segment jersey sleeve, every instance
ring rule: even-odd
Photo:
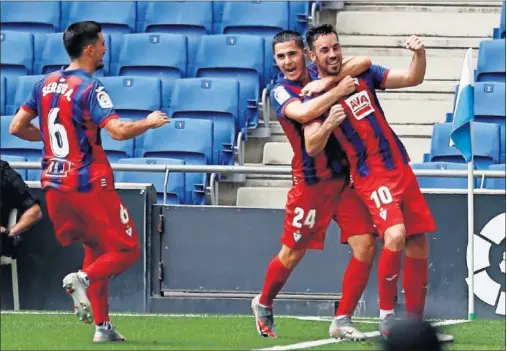
[[[378,65],[371,65],[370,70],[370,72],[372,76],[375,89],[384,89],[384,84],[387,78],[389,73],[389,69],[386,68]]]
[[[317,122],[321,124],[324,122],[327,116],[327,113],[326,113],[322,115],[302,125],[304,129],[306,126],[314,123]],[[315,98],[325,93],[319,93],[311,96],[305,96],[304,101],[305,102],[306,102]]]
[[[271,104],[274,108],[276,112],[277,118],[285,118],[285,114],[284,111],[287,105],[292,101],[299,100],[299,96],[295,93],[286,88],[283,84],[278,84],[270,91],[270,98]]]
[[[307,66],[307,69],[310,80],[316,80],[320,79],[318,71],[318,69],[314,63],[311,63],[311,64]]]
[[[101,82],[96,79],[92,84],[89,92],[86,98],[86,106],[90,114],[91,119],[95,123],[101,128],[110,120],[114,118],[119,118],[115,110],[111,99],[105,88]]]
[[[38,98],[40,94],[40,87],[43,80],[44,79],[42,79],[35,83],[30,92],[28,96],[25,100],[21,106],[21,108],[28,112],[32,112],[36,114],[38,114]]]

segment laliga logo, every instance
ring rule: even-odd
[[[496,308],[496,314],[505,315],[506,292],[501,290],[501,284],[496,280],[492,278],[490,274],[496,270],[498,275],[498,270],[505,275],[505,246],[503,249],[503,256],[499,257],[500,244],[505,240],[506,236],[505,219],[506,214],[503,213],[490,220],[481,231],[480,235],[474,234],[474,295],[487,304]],[[490,263],[490,257],[497,256],[497,262]],[[467,266],[470,266],[470,256],[467,249]],[[468,285],[470,279],[466,278]]]

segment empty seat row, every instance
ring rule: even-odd
[[[102,143],[108,157],[113,163],[147,163],[155,161],[141,161],[136,158],[153,159],[159,163],[195,165],[207,165],[212,163],[213,153],[213,121],[182,118],[176,119],[160,128],[150,130],[133,140],[119,142],[114,140],[105,132],[101,132]],[[8,160],[38,162],[41,158],[42,142],[30,142],[9,135],[9,126],[12,120],[12,116],[0,116],[0,158]],[[185,173],[183,187],[186,191],[177,193],[179,203],[192,204],[204,204],[207,179],[207,175],[200,173]],[[135,179],[153,179],[158,193],[163,194],[163,187],[160,187],[160,174],[152,173],[139,177],[140,172],[133,175],[122,175],[118,180]],[[41,170],[29,170],[24,174],[28,180],[36,180],[40,178]],[[178,183],[174,178],[181,177],[171,175],[170,181]],[[175,159],[180,161],[169,161],[165,159]]]
[[[506,35],[506,4],[505,0],[503,0],[502,3],[500,19],[500,24],[498,28],[494,28],[493,33],[493,38],[496,39],[504,39],[506,38],[505,33]]]
[[[187,118],[191,119],[208,120],[213,123],[213,143],[209,145],[214,151],[209,161],[213,164],[234,164],[234,145],[236,144],[241,122],[240,118],[239,85],[237,81],[232,79],[202,78],[176,79],[164,88],[159,79],[148,77],[128,77],[106,77],[101,80],[106,88],[120,117],[126,119],[136,120],[144,118],[153,111],[162,110],[174,119]],[[19,76],[14,103],[7,108],[8,114],[13,115],[21,105],[32,89],[34,84],[43,76]],[[133,152],[126,152],[127,157],[132,157]]]
[[[478,169],[487,169],[490,165],[500,163],[500,129],[499,125],[492,123],[475,122],[473,129],[473,137],[474,143],[473,147],[474,157],[474,162]],[[465,160],[459,150],[455,147],[450,145],[451,140],[450,137],[452,129],[452,123],[437,123],[434,127],[431,142],[431,148],[429,158],[429,162],[446,162],[465,163]]]
[[[423,176],[418,174],[417,179],[420,187],[424,189],[468,189],[468,178],[466,177]],[[449,162],[427,162],[412,164],[411,166],[417,173],[417,170],[443,170],[466,171],[468,170],[468,164]],[[505,178],[501,178],[485,177],[484,181],[480,178],[474,178],[474,187],[479,188],[505,190]],[[495,171],[505,171],[505,164],[495,164],[486,168],[486,170]]]
[[[255,128],[258,124],[258,109],[264,69],[264,41],[261,37],[241,35],[220,35],[203,37],[199,40],[192,60],[187,60],[187,37],[176,34],[132,34],[125,37],[116,71],[116,75],[125,75],[148,76],[160,78],[164,86],[169,86],[172,79],[186,77],[200,77],[236,79],[239,83],[240,107],[240,129]],[[30,75],[34,70],[32,69],[33,55],[30,50],[33,39],[29,33],[2,32],[2,59],[0,67],[2,75],[6,78],[7,92],[7,104],[13,104],[18,76]],[[69,63],[63,46],[61,34],[47,34],[43,54],[39,63],[35,63],[39,73],[49,73]],[[112,70],[106,55],[105,60],[105,73]]]
[[[124,27],[131,32],[146,32],[169,28],[187,33],[204,35],[215,33],[222,33],[223,28],[238,20],[242,21],[244,25],[260,25],[267,22],[271,26],[281,23],[291,29],[304,31],[308,24],[312,3],[308,1],[250,1],[240,4],[236,2],[214,1],[133,1],[112,2],[59,1],[10,1],[1,3],[0,12],[0,23],[7,28],[32,32],[51,32],[64,31],[70,23],[83,20],[92,20],[103,23],[107,26]],[[252,23],[246,21],[249,17],[234,18],[245,13],[254,14]]]

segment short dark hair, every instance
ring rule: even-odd
[[[320,36],[330,34],[335,34],[338,40],[338,35],[336,30],[332,25],[326,24],[311,27],[307,30],[306,37],[306,41],[308,46],[310,50],[313,50],[313,47],[314,43]]]
[[[71,59],[76,59],[81,57],[83,49],[87,46],[95,43],[98,39],[98,35],[102,30],[101,26],[99,23],[92,21],[82,21],[80,22],[76,22],[70,25],[63,34],[63,40],[65,48],[68,54]]]
[[[285,30],[280,32],[273,37],[272,44],[272,49],[274,53],[275,46],[276,44],[288,42],[289,41],[294,40],[296,44],[300,49],[304,49],[304,42],[303,38],[301,34],[295,31],[289,30]]]

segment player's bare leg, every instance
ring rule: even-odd
[[[261,294],[255,297],[252,301],[251,305],[256,321],[256,328],[260,336],[265,336],[276,337],[273,310],[273,301],[285,284],[293,270],[305,255],[306,249],[293,249],[283,244],[279,254],[274,257],[270,263],[267,270],[264,286]]]
[[[366,336],[353,325],[351,318],[359,300],[367,284],[376,250],[376,244],[375,237],[371,234],[364,234],[350,237],[348,243],[354,252],[343,278],[343,288],[342,295],[336,315],[329,328],[330,337],[346,339],[357,341],[365,340]]]
[[[429,249],[426,235],[421,234],[408,237],[406,242],[403,278],[403,287],[405,294],[406,311],[409,317],[419,319],[423,318],[428,281],[428,253]],[[451,342],[455,339],[451,336],[437,331],[437,336],[440,342]]]
[[[383,337],[387,337],[394,315],[395,299],[397,292],[397,284],[400,273],[401,265],[401,258],[403,250],[405,246],[406,232],[404,224],[397,224],[387,229],[384,234],[384,247],[380,255],[378,272],[379,294],[380,322],[378,326]]]

